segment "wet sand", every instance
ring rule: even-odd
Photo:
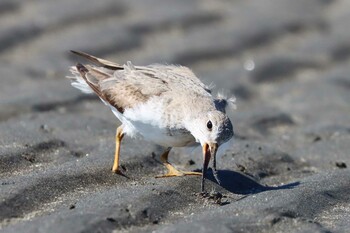
[[[350,74],[350,34],[348,28],[350,2],[344,0],[332,1],[319,0],[301,1],[276,0],[270,1],[127,1],[104,1],[63,0],[58,2],[9,0],[0,3],[0,147],[0,232],[224,232],[347,232],[349,228],[350,206]],[[81,60],[69,53],[70,49],[85,51],[121,63],[131,60],[134,64],[145,65],[156,62],[182,64],[190,67],[206,84],[215,83],[216,89],[237,96],[237,109],[230,114],[236,134],[235,138],[218,151],[219,176],[223,184],[217,185],[209,169],[206,189],[209,193],[204,197],[200,195],[200,177],[154,178],[166,170],[158,160],[163,148],[148,142],[126,138],[122,144],[121,165],[128,178],[112,174],[110,170],[113,162],[115,129],[120,124],[106,106],[95,96],[85,95],[73,88],[65,77],[69,66]],[[200,148],[174,148],[169,157],[174,166],[186,170],[200,170],[202,157]]]

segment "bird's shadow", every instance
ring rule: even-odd
[[[275,187],[262,185],[253,178],[247,175],[238,172],[227,170],[218,170],[218,177],[220,181],[220,186],[230,192],[237,194],[242,194],[244,195],[249,194],[253,194],[271,190],[290,189],[294,188],[300,184],[300,182],[295,182]],[[208,169],[206,178],[216,183],[218,183],[214,177],[211,169]]]

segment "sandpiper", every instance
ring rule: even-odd
[[[124,136],[140,137],[167,148],[160,158],[168,170],[168,173],[157,177],[166,177],[190,175],[202,175],[201,189],[204,193],[204,183],[207,169],[211,156],[213,160],[213,173],[216,180],[220,183],[217,175],[216,162],[216,154],[218,147],[233,137],[233,128],[230,120],[226,114],[226,109],[234,105],[234,98],[213,97],[210,88],[202,83],[189,68],[183,66],[154,64],[147,66],[135,66],[130,62],[122,65],[81,52],[71,51],[75,54],[84,57],[96,65],[85,65],[79,64],[71,67],[72,77],[67,77],[72,80],[72,85],[85,93],[95,93],[112,111],[122,124],[116,129],[116,143],[114,163],[112,169],[114,173],[122,174],[119,167],[119,158],[121,142]],[[202,147],[203,155],[203,162],[202,173],[189,171],[180,171],[168,162],[168,156],[172,147],[181,147],[192,146],[199,143]]]

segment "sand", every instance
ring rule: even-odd
[[[329,0],[291,1],[287,0],[257,1],[166,1],[154,0],[102,1],[64,0],[55,2],[10,0],[0,2],[0,232],[260,232],[347,232],[350,227],[350,143],[350,33],[348,29],[350,2],[345,0],[333,1]],[[121,164],[126,177],[112,174],[110,170],[113,162],[115,129],[120,124],[111,112],[95,96],[85,95],[74,89],[64,77],[69,74],[68,66],[83,61],[68,53],[70,49],[85,51],[121,63],[131,60],[134,64],[145,65],[156,62],[182,64],[190,67],[207,84],[216,83],[215,91],[225,89],[227,94],[236,96],[238,109],[230,113],[236,135],[234,139],[219,150],[217,163],[222,184],[218,186],[209,169],[206,196],[200,195],[200,177],[154,178],[166,171],[158,160],[163,148],[145,141],[126,138],[122,143]],[[169,157],[174,166],[186,170],[201,170],[202,155],[200,148],[174,148]]]

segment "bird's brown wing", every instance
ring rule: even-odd
[[[210,89],[199,80],[189,68],[181,66],[156,64],[148,66],[135,66],[128,62],[127,65],[122,65],[92,56],[81,52],[71,51],[93,62],[100,66],[94,66],[78,64],[76,67],[80,74],[93,91],[102,99],[116,108],[119,112],[123,113],[126,108],[132,108],[138,104],[142,103],[155,96],[159,96],[166,92],[175,92],[172,96],[179,95],[185,91],[198,96],[210,96]]]
[[[123,69],[123,66],[117,63],[112,62],[107,60],[102,59],[86,53],[79,51],[77,51],[71,50],[71,52],[88,60],[96,64],[97,65],[113,70]]]
[[[100,98],[114,107],[122,114],[126,108],[132,108],[137,105],[145,102],[155,96],[159,96],[163,93],[169,90],[167,83],[160,79],[144,73],[134,68],[130,62],[128,65],[124,65],[122,70],[114,70],[104,67],[98,67],[87,65],[77,64],[76,68],[79,72],[81,76],[90,87]]]

